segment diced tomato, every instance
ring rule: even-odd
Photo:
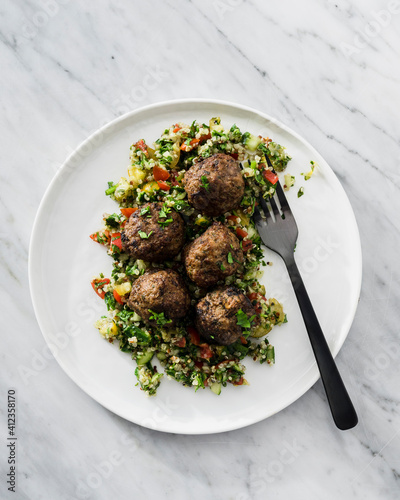
[[[97,232],[90,235],[90,238],[94,241],[96,242],[104,245],[108,245],[110,240],[110,234],[108,230],[103,231],[105,232]]]
[[[242,337],[241,335],[240,340],[243,345],[246,345],[247,343],[247,341],[245,337],[243,335]]]
[[[180,129],[181,131],[181,127],[177,124],[175,124],[175,128],[173,129],[173,133],[177,133]]]
[[[238,217],[234,215],[231,215],[227,217],[228,218],[226,219],[234,224],[238,223],[238,219],[239,219]]]
[[[246,252],[252,249],[253,247],[253,242],[252,244],[251,240],[244,240],[242,243],[242,250]]]
[[[94,279],[91,283],[93,289],[100,298],[104,299],[105,295],[105,291],[104,293],[103,288],[106,284],[110,283],[110,279],[106,278],[102,279]]]
[[[233,382],[233,385],[237,386],[242,385],[243,385],[244,381],[244,377],[242,377],[238,380]]]
[[[186,345],[186,339],[187,338],[183,337],[176,342],[174,344],[179,347],[185,347]]]
[[[147,146],[143,139],[142,139],[133,145],[136,147],[136,148],[141,150],[146,154],[144,155],[148,156],[148,151]]]
[[[263,175],[265,179],[269,182],[274,185],[275,184],[278,182],[279,178],[275,173],[268,169],[264,169],[263,171]]]
[[[251,292],[248,296],[248,297],[250,301],[257,300],[258,298],[258,293],[254,292],[252,294]]]
[[[230,155],[233,159],[238,160],[238,153],[231,153]]]
[[[179,186],[180,184],[180,182],[178,182],[177,178],[179,175],[180,174],[176,171],[171,171],[171,176],[170,181],[173,187],[174,186]]]
[[[197,146],[201,143],[211,138],[211,134],[206,134],[208,135],[204,135],[199,138],[194,138],[190,141],[189,145],[192,149],[193,148]],[[183,151],[187,151],[188,146],[185,141],[183,144],[182,144],[180,149]]]
[[[187,331],[189,335],[190,342],[195,345],[200,345],[201,342],[199,333],[198,333],[196,329],[192,327],[187,327]]]
[[[194,362],[195,366],[199,369],[202,369],[203,365],[203,362],[196,360]]]
[[[255,308],[255,312],[258,314],[259,314],[263,311],[262,310],[259,300],[260,302],[261,299],[266,300],[265,297],[264,297],[257,293],[254,292],[250,294],[249,293],[248,297],[250,301],[254,303],[255,301],[255,304],[253,304]]]
[[[121,233],[117,232],[118,233],[111,233],[111,247],[113,251],[114,251],[113,245],[119,248],[119,250],[122,250],[122,244],[121,237]]]
[[[213,352],[210,348],[210,346],[206,343],[204,343],[200,345],[200,350],[199,357],[205,359],[209,359],[213,356]]]
[[[113,295],[115,299],[119,304],[123,305],[125,303],[122,300],[121,296],[118,294],[116,290],[113,290]]]
[[[237,236],[243,239],[244,238],[249,234],[244,230],[240,228],[237,228],[236,231]]]
[[[171,188],[168,184],[163,181],[157,181],[157,183],[160,189],[164,190],[165,191],[169,191]]]
[[[261,306],[259,302],[257,302],[254,308],[255,308],[256,315],[257,314],[261,314],[262,310]]]
[[[134,207],[136,208],[124,208],[120,209],[121,213],[126,217],[129,218],[132,214],[138,210],[138,208]]]
[[[155,180],[158,181],[163,181],[167,180],[170,176],[169,172],[164,168],[159,166],[160,165],[155,165],[153,169],[153,175]]]

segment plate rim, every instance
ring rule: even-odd
[[[34,290],[34,261],[41,255],[37,251],[36,239],[38,239],[44,211],[57,180],[75,156],[79,156],[79,152],[98,135],[139,114],[148,111],[168,106],[185,104],[190,105],[202,104],[209,105],[221,105],[255,114],[272,123],[294,137],[308,148],[312,152],[324,159],[325,163],[335,178],[338,189],[342,191],[343,199],[347,202],[355,232],[354,237],[357,244],[357,268],[352,270],[357,273],[356,294],[357,298],[348,314],[348,326],[346,326],[347,333],[339,341],[335,342],[331,352],[334,358],[336,357],[347,338],[354,320],[360,298],[362,281],[362,250],[359,230],[353,208],[345,190],[333,169],[321,154],[304,138],[298,133],[271,115],[252,107],[226,100],[203,98],[184,98],[159,101],[130,111],[114,119],[97,129],[78,145],[66,158],[49,183],[38,206],[32,227],[29,244],[28,265],[28,276],[30,295],[36,319],[43,337],[47,345],[51,342],[45,328],[39,312],[39,299]],[[245,423],[241,421],[237,424],[226,425],[204,431],[193,429],[172,430],[168,428],[147,426],[133,419],[122,411],[117,411],[110,406],[113,406],[92,393],[94,392],[74,376],[73,370],[68,367],[57,353],[52,353],[58,364],[73,382],[90,397],[108,410],[132,423],[161,432],[188,435],[204,435],[232,431],[255,424],[268,418],[288,407],[303,396],[320,378],[319,370],[312,376],[302,392],[279,406],[268,414]],[[315,361],[313,367],[317,366]]]

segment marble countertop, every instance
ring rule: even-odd
[[[400,67],[399,60],[400,2],[307,0],[300,2],[245,0],[136,2],[100,0],[95,4],[62,0],[19,0],[2,2],[0,19],[1,101],[1,259],[3,326],[1,357],[1,498],[17,498],[22,500],[139,498],[248,500],[266,498],[396,500],[400,493],[400,392],[399,273],[396,257],[400,242],[399,109]],[[332,421],[320,380],[302,398],[273,417],[237,431],[201,436],[165,434],[134,425],[109,412],[80,390],[50,356],[28,381],[20,373],[45,346],[30,300],[27,270],[29,241],[35,214],[47,186],[61,164],[83,139],[103,124],[128,111],[154,102],[185,97],[219,98],[248,105],[276,117],[306,138],[326,159],[337,174],[351,202],[359,225],[363,252],[363,286],[354,324],[336,361],[359,413],[359,425],[350,431],[338,432]],[[8,388],[16,389],[18,397],[17,494],[7,491],[6,404]]]

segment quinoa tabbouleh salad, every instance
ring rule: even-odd
[[[275,171],[283,171],[290,159],[283,147],[269,139],[243,132],[235,125],[225,130],[219,118],[212,118],[208,125],[194,122],[190,125],[177,123],[167,128],[151,147],[142,138],[132,145],[127,177],[122,177],[117,183],[109,182],[106,194],[119,204],[119,212],[103,215],[103,228],[89,237],[104,246],[114,261],[111,276],[97,275],[92,282],[93,291],[105,302],[108,312],[94,324],[102,336],[110,342],[118,341],[121,350],[130,353],[137,365],[135,372],[140,388],[149,395],[155,394],[163,376],[154,363],[156,357],[169,378],[196,389],[208,387],[217,394],[229,383],[235,385],[247,384],[243,359],[247,356],[260,363],[274,364],[274,349],[265,337],[273,327],[287,321],[281,303],[274,298],[266,298],[266,289],[259,281],[263,274],[262,267],[269,265],[264,260],[260,237],[251,218],[258,196],[269,197],[274,194],[278,177],[268,166],[264,154],[269,156]]]

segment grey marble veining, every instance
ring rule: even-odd
[[[1,302],[3,311],[2,348],[0,352],[1,380],[2,450],[0,454],[1,497],[35,500],[59,499],[162,498],[178,500],[192,498],[245,500],[266,498],[395,500],[400,497],[400,334],[398,249],[400,245],[400,125],[399,2],[307,0],[300,2],[228,0],[134,2],[99,0],[96,4],[58,0],[5,1],[0,5],[1,119],[0,177],[1,195]],[[130,110],[153,102],[184,97],[213,97],[243,103],[271,114],[301,134],[322,153],[339,177],[351,201],[359,225],[363,250],[363,287],[355,321],[337,361],[361,418],[358,427],[342,434],[333,426],[321,381],[294,404],[265,421],[237,431],[207,436],[184,436],[163,434],[128,423],[97,404],[70,380],[54,359],[41,357],[45,344],[35,319],[30,300],[27,277],[28,245],[35,213],[45,189],[60,165],[82,140],[106,122]],[[18,389],[18,493],[14,496],[5,490],[5,400],[8,387]],[[31,365],[34,358],[40,366],[28,380],[21,378],[21,367]]]

